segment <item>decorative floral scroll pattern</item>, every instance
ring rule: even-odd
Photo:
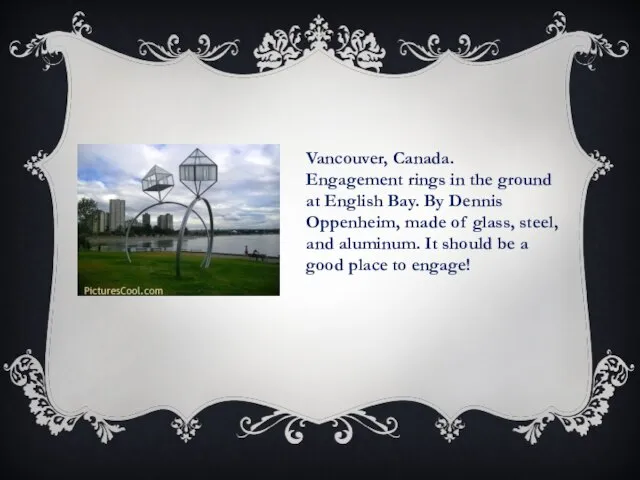
[[[625,56],[629,53],[629,43],[623,40],[619,40],[615,46],[604,37],[603,34],[593,34],[587,32],[591,41],[589,51],[576,54],[575,58],[576,62],[587,67],[589,70],[594,71],[595,67],[593,64],[597,58],[601,58],[607,55],[616,58],[621,58]],[[567,22],[566,17],[562,12],[556,11],[553,17],[553,21],[546,28],[547,33],[554,36],[558,36],[566,33]]]
[[[449,444],[454,440],[460,435],[460,431],[465,428],[465,425],[460,418],[456,418],[451,423],[443,418],[439,418],[435,424],[441,435]]]
[[[302,33],[299,25],[294,25],[286,32],[280,28],[272,33],[265,33],[261,45],[254,50],[254,56],[258,60],[257,66],[260,71],[271,70],[286,66],[306,55],[316,50],[323,50],[349,64],[367,70],[373,70],[378,73],[382,67],[382,60],[386,54],[385,49],[379,46],[373,33],[366,33],[360,29],[351,32],[349,28],[343,25],[338,28],[336,48],[331,48],[330,44],[334,37],[334,32],[324,18],[319,15],[309,24],[308,29]],[[307,43],[303,45],[303,36]]]
[[[99,439],[105,444],[112,440],[115,433],[125,431],[124,427],[109,423],[103,418],[89,411],[85,411],[75,415],[68,416],[58,412],[51,404],[46,387],[42,365],[31,355],[31,351],[27,350],[25,354],[21,355],[10,365],[4,364],[4,369],[9,372],[11,380],[15,385],[23,388],[24,393],[30,400],[29,404],[31,413],[35,416],[37,425],[47,426],[51,433],[55,436],[64,431],[70,432],[81,418],[90,423],[93,427]]]
[[[62,62],[63,58],[59,51],[49,50],[47,43],[48,34],[35,34],[29,43],[23,45],[19,40],[15,40],[10,43],[9,50],[12,55],[18,58],[23,58],[32,54],[36,57],[41,57],[45,64],[43,70],[48,71],[53,66]],[[92,32],[92,27],[84,21],[84,14],[82,11],[77,11],[72,18],[72,33],[82,37],[84,33],[89,34]]]
[[[201,34],[197,43],[201,46],[194,51],[189,50],[197,57],[204,62],[210,63],[218,60],[228,53],[234,56],[238,54],[239,49],[238,45],[239,41],[238,39],[217,45],[213,45],[209,36],[205,34]],[[165,46],[149,41],[139,40],[139,51],[140,55],[145,56],[149,54],[162,61],[168,61],[177,58],[185,53],[179,46],[180,40],[178,34],[172,34],[169,37]]]
[[[596,181],[603,176],[607,174],[614,166],[610,161],[607,156],[601,155],[598,150],[594,150],[593,152],[589,154],[591,158],[601,163],[596,169],[592,176],[592,180]]]
[[[348,64],[362,69],[380,72],[387,51],[378,44],[375,35],[360,29],[353,31],[342,24],[335,33],[321,16],[317,16],[303,33],[297,24],[286,31],[278,30],[264,35],[261,45],[253,51],[259,71],[272,70],[286,66],[317,50],[322,50]],[[112,440],[115,434],[125,429],[88,410],[70,416],[56,411],[49,398],[42,366],[28,350],[10,364],[3,365],[14,384],[22,388],[25,396],[29,399],[29,407],[38,425],[46,426],[53,435],[72,431],[80,419],[91,424],[101,442],[105,444]],[[635,365],[627,365],[623,360],[607,351],[607,356],[599,362],[594,373],[593,386],[589,402],[578,414],[567,416],[548,411],[526,425],[520,425],[512,430],[523,435],[529,443],[536,444],[548,424],[557,418],[567,432],[575,432],[584,437],[592,427],[599,425],[609,408],[609,401],[617,389],[625,384]],[[454,51],[441,49],[439,35],[430,35],[425,46],[400,39],[400,55],[411,54],[424,62],[434,62],[447,53],[473,62],[499,53],[498,39],[474,46],[469,36],[463,33],[458,39],[459,47]],[[143,56],[149,55],[166,62],[189,52],[204,62],[210,63],[218,60],[227,54],[237,55],[239,40],[213,45],[208,35],[202,34],[198,40],[199,47],[194,51],[181,49],[179,35],[171,34],[165,45],[140,40],[139,53]],[[337,444],[347,444],[353,439],[353,427],[357,424],[378,435],[397,438],[398,423],[393,416],[382,422],[360,409],[330,420]],[[278,410],[254,422],[247,416],[240,420],[241,438],[261,434],[283,423],[285,439],[292,444],[302,443],[306,420],[286,412]],[[9,46],[10,54],[20,59],[32,55],[42,58],[45,71],[62,62],[63,58],[60,52],[49,48],[46,41],[52,33],[36,34],[26,45],[15,39]],[[576,61],[593,71],[595,60],[606,55],[616,58],[627,56],[630,44],[621,39],[615,46],[600,34],[587,33],[591,40],[589,50],[576,55]],[[187,444],[202,426],[197,418],[185,419],[177,417],[170,424],[180,439]],[[459,417],[450,422],[439,417],[434,424],[444,439],[450,443],[459,436],[465,425]],[[73,15],[70,33],[79,37],[92,33],[92,27],[86,22],[84,12],[78,11]],[[42,181],[46,178],[39,164],[48,156],[41,150],[24,163],[25,170]],[[559,36],[566,33],[566,16],[561,12],[556,12],[546,30],[549,35]],[[596,150],[589,155],[601,164],[594,171],[592,180],[596,181],[612,169],[613,164]]]
[[[125,428],[109,422],[102,417],[88,410],[72,415],[62,414],[53,407],[48,395],[42,366],[28,349],[24,354],[15,359],[10,365],[4,364],[5,371],[9,372],[11,381],[21,388],[30,401],[29,405],[38,425],[47,426],[54,437],[64,431],[70,432],[81,418],[92,425],[99,439],[105,444],[112,440],[115,433],[123,432]],[[567,432],[576,432],[583,436],[587,434],[590,428],[601,424],[603,416],[608,412],[610,400],[616,389],[624,385],[634,368],[634,364],[628,365],[619,357],[607,350],[607,356],[599,362],[594,373],[592,392],[588,403],[578,414],[567,416],[548,411],[527,425],[520,425],[512,430],[523,435],[532,444],[536,444],[548,424],[558,418]],[[362,410],[356,410],[331,420],[331,425],[337,429],[333,440],[342,445],[349,443],[354,435],[353,426],[357,424],[378,435],[398,438],[398,421],[392,416],[382,421]],[[260,435],[284,423],[284,436],[290,444],[300,444],[304,438],[302,431],[306,425],[306,420],[284,411],[277,410],[255,422],[249,417],[244,417],[240,420],[241,438]],[[190,441],[201,427],[199,420],[194,417],[187,421],[177,416],[171,423],[179,438],[186,443]],[[465,425],[459,417],[450,422],[441,417],[434,424],[444,439],[449,443],[458,438]]]
[[[302,430],[306,425],[306,420],[283,411],[277,410],[272,413],[263,417],[254,423],[249,417],[243,417],[240,422],[240,427],[243,433],[238,435],[239,439],[259,435],[268,431],[280,424],[284,424],[284,434],[287,441],[291,444],[300,444],[304,438]],[[397,438],[398,421],[394,418],[389,416],[383,423],[362,410],[357,410],[331,420],[332,427],[340,429],[334,435],[335,442],[342,445],[349,443],[353,437],[353,424],[359,424],[375,434]]]
[[[202,426],[197,418],[193,418],[187,421],[177,416],[171,423],[171,427],[175,429],[178,436],[182,440],[186,443],[194,437],[196,433]]]
[[[41,150],[37,154],[32,156],[24,165],[27,171],[40,180],[44,181],[45,177],[39,165],[42,160],[49,155]]]
[[[404,56],[410,53],[420,60],[430,63],[434,62],[448,52],[460,58],[470,61],[476,61],[481,59],[487,55],[496,56],[499,52],[498,40],[483,43],[474,47],[468,34],[461,34],[458,40],[459,46],[456,51],[448,50],[443,50],[440,46],[440,36],[433,34],[429,36],[425,47],[410,41],[400,40],[400,53]]]
[[[609,411],[609,401],[617,389],[625,384],[628,379],[629,373],[634,370],[634,364],[628,365],[619,357],[613,354],[608,349],[607,354],[598,364],[594,373],[592,390],[590,398],[587,404],[581,411],[574,415],[566,416],[551,412],[547,412],[527,425],[522,425],[512,429],[516,432],[524,435],[525,439],[533,445],[537,443],[547,425],[557,417],[567,432],[576,432],[581,436],[585,436],[591,427],[601,425],[603,416]]]

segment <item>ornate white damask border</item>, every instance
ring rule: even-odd
[[[366,70],[370,69],[379,72],[382,67],[382,60],[386,55],[385,49],[380,47],[373,33],[365,34],[364,30],[358,29],[352,33],[348,27],[343,25],[338,28],[337,41],[338,45],[335,49],[329,46],[335,35],[324,18],[318,15],[309,25],[303,35],[307,42],[306,46],[301,46],[302,39],[299,25],[291,26],[288,33],[280,29],[264,35],[261,45],[252,52],[258,61],[257,66],[260,72],[269,69],[274,69],[286,66],[316,50],[323,50],[327,53],[338,58],[346,63]]]
[[[440,37],[434,34],[428,38],[426,46],[422,46],[413,42],[400,40],[400,53],[405,56],[408,52],[425,62],[434,62],[444,55],[449,53],[468,61],[476,61],[487,55],[496,56],[499,52],[498,44],[499,40],[484,43],[473,47],[470,37],[466,34],[462,34],[459,38],[459,48],[455,51],[448,49],[443,51],[440,47]],[[595,71],[594,62],[598,57],[603,57],[605,54],[615,58],[621,58],[627,55],[629,51],[629,43],[623,40],[617,41],[617,49],[601,34],[594,34],[585,31],[589,36],[591,41],[590,49],[586,52],[578,52],[575,56],[576,62],[587,67],[590,71]],[[561,11],[556,11],[553,16],[553,21],[546,28],[546,33],[555,36],[565,35],[567,24],[566,17]]]
[[[252,51],[257,61],[257,67],[260,72],[285,67],[317,50],[322,50],[349,65],[380,73],[387,51],[377,43],[375,35],[358,28],[353,32],[345,25],[338,26],[337,36],[324,18],[318,15],[303,33],[299,25],[291,26],[287,32],[281,29],[266,33],[260,45]],[[207,34],[200,35],[198,42],[200,46],[195,50],[188,49],[184,52],[179,45],[180,40],[178,34],[171,34],[165,45],[139,39],[139,52],[141,56],[151,55],[160,61],[171,61],[191,52],[204,63],[213,63],[229,53],[235,56],[239,51],[239,39],[214,45]],[[428,37],[426,46],[400,39],[399,53],[404,56],[410,53],[420,60],[430,63],[436,61],[447,53],[469,61],[478,61],[488,55],[495,56],[499,53],[498,39],[474,46],[469,35],[461,34],[458,40],[459,46],[456,51],[440,48],[440,37],[435,33]],[[595,60],[606,55],[620,59],[629,53],[629,43],[620,39],[615,46],[602,35],[585,32],[590,36],[591,43],[589,51],[576,53],[576,61],[594,71]],[[41,57],[45,63],[44,71],[49,70],[51,66],[59,64],[63,58],[59,52],[49,50],[47,46],[47,34],[35,34],[34,38],[24,46],[19,40],[12,41],[8,49],[14,57],[23,58],[32,54],[36,57]],[[567,33],[566,15],[557,10],[553,16],[553,21],[545,28],[548,35],[558,36]],[[72,18],[72,33],[81,37],[92,32],[92,27],[84,21],[84,12],[77,11]]]
[[[202,61],[207,63],[217,61],[229,52],[234,56],[238,54],[239,48],[238,46],[239,40],[225,42],[219,45],[212,45],[210,37],[205,34],[201,34],[198,41],[200,47],[194,51],[188,50]],[[148,53],[160,60],[166,61],[176,59],[185,53],[178,45],[180,40],[178,34],[173,34],[168,38],[166,47],[160,45],[152,42],[148,42],[140,39],[139,53],[144,57]]]
[[[440,38],[437,34],[432,34],[427,41],[426,47],[413,42],[400,40],[400,52],[403,56],[410,53],[419,59],[426,62],[435,62],[445,54],[450,53],[458,57],[470,61],[476,61],[481,59],[487,55],[496,56],[499,52],[498,39],[478,45],[473,47],[470,37],[466,34],[460,35],[458,42],[460,46],[455,52],[449,49],[443,51],[440,46]]]
[[[29,160],[27,160],[24,166],[30,173],[41,181],[44,181],[45,179],[44,175],[39,165],[41,161],[45,159],[48,155],[48,153],[44,153],[41,149],[37,154],[32,156]]]
[[[353,31],[343,25],[338,28],[336,36],[325,20],[319,14],[303,33],[298,25],[291,26],[287,32],[280,29],[265,34],[261,44],[253,52],[259,72],[286,67],[319,49],[349,65],[379,73],[387,51],[378,45],[375,35],[360,29]],[[88,410],[69,416],[56,411],[48,397],[43,366],[28,350],[9,364],[3,365],[14,384],[22,388],[38,425],[47,426],[53,435],[72,430],[81,418],[91,424],[102,443],[106,443],[125,428]],[[555,419],[559,419],[566,431],[586,435],[591,427],[599,425],[608,410],[610,400],[617,388],[625,384],[635,365],[628,365],[619,357],[607,350],[607,355],[597,365],[594,373],[591,397],[583,410],[571,417],[549,411],[525,425],[514,427],[514,431],[523,435],[530,444],[535,444],[548,424]],[[235,56],[239,53],[238,39],[214,45],[207,34],[199,36],[199,49],[182,51],[178,35],[171,34],[165,45],[139,39],[139,52],[141,56],[150,55],[161,61],[169,61],[191,53],[205,63],[213,63],[229,53]],[[411,41],[399,40],[401,55],[411,54],[424,62],[433,63],[447,53],[468,61],[477,61],[488,55],[495,57],[499,52],[498,39],[473,46],[468,34],[460,34],[458,50],[441,49],[439,35],[431,34],[425,47]],[[254,422],[249,416],[241,418],[239,438],[259,435],[284,424],[284,436],[290,444],[300,444],[304,437],[302,430],[308,421],[283,410],[276,410]],[[398,421],[390,416],[383,423],[360,408],[328,421],[337,429],[333,439],[339,444],[347,444],[353,439],[353,425],[357,424],[378,435],[398,438]],[[37,34],[24,46],[18,39],[10,43],[9,50],[12,56],[23,58],[32,54],[45,62],[44,72],[63,61],[62,53],[47,48],[47,34]],[[619,59],[629,53],[629,44],[624,40],[617,41],[617,49],[601,34],[588,34],[592,42],[589,51],[576,54],[575,60],[593,71],[596,58],[608,55]],[[202,426],[195,416],[189,419],[175,418],[170,425],[184,443],[191,440]],[[450,444],[466,426],[459,417],[450,421],[439,417],[434,424],[441,436]],[[614,167],[607,157],[595,150],[589,155],[601,164],[594,168],[592,180],[596,181]],[[40,180],[46,179],[38,164],[48,156],[41,150],[23,164],[27,171]],[[548,34],[556,36],[566,34],[566,16],[561,12],[555,12],[552,23],[545,28]],[[72,18],[72,33],[81,37],[92,32],[92,27],[84,21],[84,13],[79,11]]]
[[[29,405],[38,425],[47,426],[54,437],[65,431],[70,432],[81,418],[93,425],[99,439],[105,444],[112,440],[115,433],[123,432],[125,428],[108,420],[92,411],[86,410],[71,416],[58,412],[53,406],[46,387],[45,375],[42,365],[32,354],[31,350],[27,350],[25,354],[19,356],[9,365],[4,363],[4,368],[9,374],[12,382],[23,389],[24,394],[30,401]],[[398,423],[395,418],[389,416],[383,424],[364,410],[357,410],[331,420],[333,427],[340,429],[333,435],[337,444],[348,444],[353,437],[353,423],[357,423],[374,433],[397,438]],[[253,423],[249,417],[243,417],[240,422],[241,434],[236,435],[240,438],[264,433],[282,422],[286,422],[285,437],[292,444],[299,444],[304,438],[300,430],[306,425],[306,420],[286,412],[278,410]],[[196,417],[186,420],[177,416],[170,424],[180,439],[186,443],[191,440],[202,426]]]
[[[36,57],[41,57],[45,64],[43,71],[49,70],[52,66],[57,65],[62,62],[63,58],[60,52],[54,51],[50,51],[47,46],[47,38],[49,34],[35,34],[34,38],[28,43],[24,47],[23,51],[20,51],[22,44],[19,40],[15,40],[10,43],[9,48],[11,55],[19,58],[23,58],[32,54]],[[72,33],[82,37],[84,33],[90,34],[93,31],[91,26],[84,21],[85,14],[81,11],[77,11],[72,18]]]
[[[99,439],[106,444],[113,438],[113,434],[124,431],[124,427],[114,424],[110,424],[101,417],[89,411],[84,411],[71,417],[60,413],[53,407],[48,395],[43,367],[37,359],[31,355],[31,349],[24,354],[15,359],[11,365],[4,364],[4,369],[8,371],[12,382],[16,385],[22,387],[25,395],[30,401],[30,410],[36,418],[36,424],[48,427],[52,435],[57,436],[60,432],[73,430],[76,424],[81,418],[91,423],[94,428]]]
[[[334,435],[334,440],[339,444],[343,445],[349,443],[353,437],[353,427],[351,422],[359,424],[375,434],[397,438],[398,421],[393,417],[389,417],[383,422],[378,421],[374,416],[368,414],[363,410],[355,410],[330,421],[333,427],[339,429]],[[306,420],[284,411],[276,410],[271,414],[264,416],[258,421],[254,422],[248,417],[243,417],[240,422],[240,427],[243,433],[237,435],[240,439],[261,434],[271,429],[281,423],[286,421],[284,433],[286,440],[292,444],[298,444],[302,442],[303,436],[301,429],[305,427]]]
[[[576,62],[587,67],[590,71],[595,71],[594,61],[599,57],[603,57],[605,54],[615,58],[621,58],[627,55],[629,51],[629,43],[621,39],[617,43],[618,52],[614,50],[615,47],[601,34],[596,34],[588,33],[591,40],[591,45],[588,52],[580,53],[576,54],[575,58]],[[567,22],[566,17],[561,11],[555,11],[553,18],[553,22],[547,26],[546,31],[549,35],[558,36],[566,33]]]
[[[600,361],[596,367],[593,379],[591,396],[586,406],[577,414],[570,416],[564,416],[550,411],[545,413],[530,423],[514,428],[515,432],[523,434],[531,444],[536,444],[546,426],[557,417],[567,432],[576,432],[582,436],[586,435],[591,427],[601,425],[602,417],[608,412],[609,406],[608,400],[614,395],[616,388],[625,384],[631,371],[635,368],[633,364],[628,365],[619,357],[613,354],[608,349],[607,356]]]
[[[610,161],[607,156],[602,155],[598,150],[595,150],[589,154],[589,156],[600,163],[593,174],[592,179],[593,181],[597,181],[601,177],[607,174],[614,166]]]
[[[123,432],[125,428],[87,410],[71,416],[60,413],[53,407],[47,392],[44,371],[40,362],[28,351],[15,359],[11,365],[5,364],[4,369],[8,371],[12,382],[23,389],[24,394],[30,401],[29,405],[38,425],[47,426],[54,436],[64,431],[72,431],[78,421],[82,418],[93,426],[99,439],[106,444],[113,438],[114,433]],[[576,432],[583,436],[587,434],[590,428],[601,424],[603,416],[608,412],[609,402],[616,390],[627,382],[629,374],[635,368],[633,364],[628,365],[619,357],[607,350],[607,355],[599,362],[595,370],[591,395],[587,405],[577,414],[568,417],[549,410],[528,424],[515,427],[514,431],[523,435],[532,444],[536,444],[546,426],[555,419],[559,419],[567,432]],[[243,417],[240,421],[241,434],[237,434],[238,438],[260,435],[284,423],[284,436],[290,444],[300,444],[304,437],[302,430],[306,425],[306,420],[283,410],[276,410],[254,422],[250,417]],[[376,434],[398,439],[398,421],[393,417],[389,417],[383,422],[363,410],[355,410],[330,420],[331,425],[339,430],[333,436],[337,444],[345,445],[353,439],[353,425],[358,424]],[[202,426],[196,417],[186,420],[177,416],[170,424],[181,440],[188,443]],[[450,444],[466,426],[459,417],[451,421],[438,417],[435,425],[442,437]]]
[[[352,32],[347,26],[341,25],[336,36],[322,16],[318,15],[303,33],[298,25],[291,26],[287,32],[281,29],[265,34],[261,44],[253,52],[259,71],[274,70],[290,65],[317,50],[322,50],[349,65],[379,73],[383,65],[382,60],[386,55],[386,50],[378,45],[375,35],[359,29]],[[235,56],[239,53],[239,39],[214,45],[207,34],[200,35],[198,42],[200,48],[183,50],[179,45],[180,41],[178,34],[171,34],[165,45],[139,39],[139,54],[143,56],[150,55],[161,61],[170,61],[190,53],[206,63],[213,63],[228,54]],[[440,36],[433,34],[428,37],[426,47],[410,41],[400,40],[399,53],[404,56],[410,53],[417,58],[428,63],[433,63],[447,53],[468,61],[478,61],[488,55],[495,56],[499,53],[498,39],[474,46],[468,34],[461,34],[458,40],[459,46],[456,51],[440,48]],[[45,64],[44,71],[62,62],[63,58],[59,52],[49,50],[47,46],[47,34],[35,34],[34,38],[24,46],[19,40],[12,41],[9,46],[10,54],[21,59],[30,55],[42,58]],[[622,58],[629,53],[629,43],[623,40],[617,41],[617,49],[601,34],[588,34],[592,40],[589,51],[576,54],[575,61],[594,71],[594,60],[606,54],[615,58]],[[72,33],[81,37],[92,32],[92,27],[84,21],[85,15],[79,10],[72,17]],[[552,22],[545,28],[548,34],[558,36],[566,33],[566,17],[562,12],[556,11]],[[607,157],[595,150],[589,155],[602,164],[593,173],[593,181],[598,180],[614,167]],[[45,179],[38,164],[48,155],[41,150],[23,165],[28,171],[40,180]],[[334,37],[337,43],[336,48],[331,47]]]

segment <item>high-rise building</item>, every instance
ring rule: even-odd
[[[142,216],[142,223],[144,226],[149,225],[151,225],[151,218],[149,213],[144,213]]]
[[[117,199],[111,199],[109,202],[109,227],[111,232],[121,229],[125,229],[125,200]]]
[[[160,229],[165,230],[173,230],[173,216],[170,214],[162,214],[164,215],[159,215],[157,219],[157,225]]]
[[[93,233],[102,233],[106,231],[107,227],[107,213],[101,210],[94,216],[93,223]]]

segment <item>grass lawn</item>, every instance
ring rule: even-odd
[[[205,254],[182,253],[181,258],[181,277],[177,278],[175,273],[176,257],[175,252],[143,252],[131,254],[132,263],[128,262],[124,252],[106,252],[82,251],[78,254],[78,294],[83,295],[84,287],[121,288],[162,288],[164,295],[279,295],[279,263],[259,262],[251,259],[228,257],[212,257],[209,268],[201,269],[200,264]]]

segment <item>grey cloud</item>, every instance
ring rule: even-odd
[[[264,228],[279,228],[279,145],[203,145],[198,147],[220,165],[219,182],[205,195],[214,206],[217,228],[250,228],[255,225]],[[118,178],[118,184],[106,187],[98,182],[78,182],[78,196],[86,196],[96,199],[101,209],[108,210],[108,198],[124,198],[126,202],[126,215],[130,218],[154,201],[142,192],[139,181],[133,180],[144,175],[155,162],[174,174],[175,186],[166,200],[189,204],[194,196],[179,181],[177,177],[179,163],[194,149],[194,145],[168,145],[160,150],[144,146],[128,146],[90,145],[79,158],[79,168],[100,165],[98,158],[110,158],[113,168],[109,178]],[[171,212],[174,216],[174,225],[181,223],[185,208],[166,205],[149,211],[154,224],[158,214]],[[195,217],[189,219],[188,226],[198,228],[199,222]],[[200,203],[197,210],[203,215],[207,210]],[[270,207],[268,216],[260,212],[262,207]],[[258,209],[250,215],[252,209]]]

